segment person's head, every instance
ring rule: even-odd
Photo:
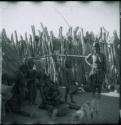
[[[95,53],[99,53],[100,51],[100,46],[98,42],[94,42],[93,45],[93,52]]]
[[[28,67],[24,64],[19,67],[19,71],[21,71],[25,76],[27,73]]]
[[[21,72],[24,76],[25,78],[27,75],[27,73],[28,67],[24,64],[19,67],[19,72]]]

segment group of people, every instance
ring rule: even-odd
[[[11,100],[8,101],[8,103],[11,108],[13,112],[21,112],[22,105],[24,104],[25,100],[29,100],[29,104],[35,104],[37,95],[37,90],[39,90],[42,99],[42,103],[39,108],[44,108],[48,109],[49,112],[52,112],[54,107],[56,107],[61,104],[67,103],[68,97],[69,94],[72,103],[74,103],[74,96],[73,98],[74,93],[78,90],[78,87],[73,80],[72,69],[71,63],[71,59],[67,56],[66,57],[64,71],[65,69],[65,77],[66,79],[65,84],[66,82],[65,100],[61,100],[61,93],[57,84],[56,84],[45,74],[39,70],[39,71],[34,67],[35,65],[34,61],[31,59],[27,61],[23,64],[20,66],[15,78],[15,84],[12,91],[13,95],[11,99]],[[105,56],[101,53],[100,52],[100,48],[99,43],[95,42],[94,41],[93,47],[93,51],[87,56],[85,58],[86,63],[91,67],[91,71],[89,77],[93,95],[95,95],[96,91],[97,89],[97,91],[100,96],[103,80],[104,82],[106,71],[106,63]],[[90,58],[92,62],[92,63],[89,62]]]
[[[61,94],[59,90],[58,91],[58,86],[48,77],[50,76],[48,76],[42,72],[37,70],[35,66],[34,60],[32,59],[28,59],[30,60],[25,61],[25,63],[21,65],[16,73],[16,75],[14,81],[14,86],[12,90],[12,97],[7,103],[12,112],[18,113],[22,113],[22,107],[25,103],[27,100],[31,106],[32,105],[36,104],[37,91],[38,92],[39,92],[42,99],[42,103],[40,106],[40,108],[47,108],[50,113],[55,105],[56,106],[62,103],[61,98]],[[4,77],[3,83],[4,81],[3,85],[6,82]]]

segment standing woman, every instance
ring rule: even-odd
[[[101,88],[102,90],[102,85],[104,81],[106,72],[106,59],[105,55],[100,52],[100,47],[98,42],[94,42],[93,45],[93,52],[88,55],[85,59],[86,63],[91,67],[91,71],[89,77],[89,78],[91,82],[92,92],[95,97],[96,91],[96,89],[100,98]],[[89,62],[90,59],[92,63]]]

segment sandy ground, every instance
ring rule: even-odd
[[[23,108],[24,112],[26,112],[32,114],[32,116],[31,117],[27,116],[17,115],[19,114],[15,114],[9,113],[11,114],[6,114],[6,118],[5,121],[9,123],[10,122],[14,121],[18,123],[29,123],[27,124],[33,123],[37,121],[41,122],[39,123],[44,123],[48,124],[49,123],[54,124],[50,121],[52,121],[51,117],[49,116],[47,111],[46,110],[42,110],[38,108],[38,107],[41,102],[41,100],[38,92],[38,96],[36,101],[37,105],[30,105],[32,106],[25,105]],[[119,119],[119,99],[118,97],[114,97],[110,96],[102,95],[100,101],[100,109],[98,118],[95,121],[95,123],[99,124],[110,123],[117,124]],[[84,93],[80,96],[75,96],[75,102],[80,105],[81,105],[86,101],[91,99],[92,98],[91,93]],[[70,120],[71,122],[71,114],[76,110],[69,109],[69,111],[66,116],[62,117],[57,117],[54,123],[69,123]],[[64,97],[64,93],[63,90],[61,90],[63,94]]]

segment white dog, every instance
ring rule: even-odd
[[[81,108],[72,114],[72,120],[73,124],[77,124],[84,123],[92,122],[97,118],[99,110],[98,111],[99,107],[98,100],[94,99],[93,100],[85,102],[81,107]]]

